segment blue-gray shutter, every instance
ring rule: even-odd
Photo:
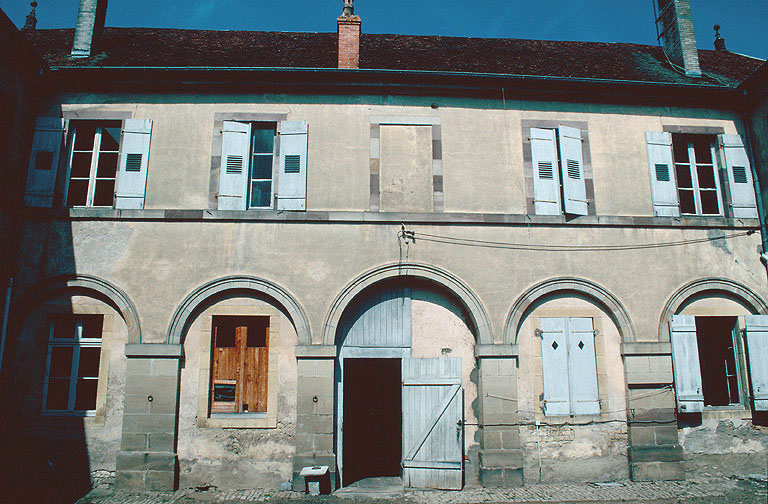
[[[52,207],[64,129],[64,119],[53,117],[37,117],[33,138],[24,199],[25,205],[36,207]]]
[[[146,119],[126,119],[122,133],[115,198],[115,208],[122,209],[143,209],[145,198],[152,120]]]
[[[688,315],[673,315],[670,321],[670,329],[675,390],[677,399],[678,411],[684,413],[703,412],[704,402],[702,388],[702,383],[696,333],[695,317]]]
[[[568,370],[570,386],[571,413],[575,415],[595,415],[600,413],[595,347],[595,337],[592,318],[580,318],[568,318]]]
[[[672,150],[672,134],[665,132],[650,131],[645,133],[653,205],[655,216],[671,216],[676,217],[680,215],[679,204]]]
[[[344,319],[342,330],[345,347],[376,348],[411,348],[412,332],[411,326],[412,320],[411,310],[412,302],[411,290],[407,288],[389,288],[373,293],[353,309],[349,318]]]
[[[558,130],[560,151],[560,161],[562,173],[564,202],[564,209],[566,213],[576,215],[588,215],[588,203],[586,195],[586,189],[583,164],[581,131],[577,128],[560,126]]]
[[[221,164],[219,176],[218,210],[244,210],[248,207],[246,199],[249,175],[250,159],[251,124],[231,121],[224,121],[222,129],[222,143]]]
[[[558,163],[554,129],[549,129],[530,128],[530,137],[533,171],[534,197],[534,207],[536,215],[560,215],[560,188]]]
[[[304,121],[280,121],[279,126],[279,146],[280,152],[277,197],[277,210],[306,210],[307,177],[308,123]]]
[[[568,345],[567,326],[565,318],[540,318],[541,334],[544,395],[544,411],[546,416],[561,415],[569,415],[571,411],[568,363]]]
[[[745,326],[746,332],[747,350],[749,358],[749,367],[751,378],[754,409],[758,411],[768,411],[768,316],[764,315],[750,315],[745,317]]]
[[[735,218],[758,218],[755,192],[749,159],[740,135],[723,134],[718,137],[724,155],[730,192],[730,204]]]

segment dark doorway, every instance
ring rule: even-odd
[[[739,361],[735,358],[738,354],[736,346],[737,336],[733,333],[737,317],[696,317],[696,328],[704,404],[708,406],[726,406],[739,404],[741,400],[739,382]]]
[[[344,359],[343,442],[343,485],[349,485],[361,479],[372,477],[400,476],[401,472],[402,431],[401,408],[401,366],[400,359],[351,359]]]

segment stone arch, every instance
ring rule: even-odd
[[[394,263],[375,268],[363,274],[348,284],[334,300],[324,322],[322,337],[322,345],[334,345],[337,327],[344,311],[352,300],[367,287],[384,280],[409,276],[434,282],[458,298],[471,318],[477,333],[476,338],[478,344],[493,344],[493,340],[489,318],[480,300],[466,284],[453,274],[434,266],[415,263]]]
[[[304,310],[292,295],[285,289],[271,281],[249,276],[230,276],[211,281],[199,287],[187,296],[174,313],[168,330],[167,343],[179,345],[183,343],[183,336],[196,309],[202,304],[214,296],[225,292],[248,291],[259,293],[275,300],[286,312],[295,328],[300,346],[311,344],[309,324]]]
[[[754,314],[768,314],[768,304],[759,295],[749,288],[735,281],[723,278],[713,278],[698,279],[685,285],[676,291],[668,300],[662,312],[659,322],[659,341],[669,341],[670,337],[667,323],[671,315],[675,315],[683,306],[685,302],[695,296],[707,294],[717,296],[723,296],[733,300],[744,306]]]
[[[20,297],[16,305],[20,307],[19,323],[25,318],[28,312],[38,304],[61,292],[70,291],[87,295],[106,303],[119,312],[127,326],[128,336],[128,341],[132,343],[141,343],[141,332],[138,314],[133,303],[124,291],[106,280],[94,276],[78,274],[79,275],[61,275],[48,278],[33,286]]]
[[[572,293],[585,298],[596,304],[608,314],[618,329],[623,342],[631,342],[636,341],[636,335],[634,327],[627,311],[618,299],[605,288],[594,282],[585,279],[564,277],[546,280],[530,288],[518,298],[509,313],[504,330],[504,342],[510,344],[516,344],[519,327],[527,314],[536,303],[548,296],[561,293],[565,294]]]

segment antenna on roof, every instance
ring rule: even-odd
[[[30,3],[31,8],[31,12],[26,16],[25,25],[21,28],[24,30],[33,30],[36,28],[37,20],[35,11],[38,4],[35,0]]]

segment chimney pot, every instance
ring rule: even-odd
[[[727,51],[726,47],[725,40],[719,33],[720,25],[717,23],[714,27],[716,37],[714,42],[715,50],[720,51]]]
[[[662,43],[664,51],[671,62],[684,68],[686,75],[692,77],[701,77],[702,73],[700,67],[691,11],[690,0],[656,0],[659,9],[657,23],[659,30],[659,37]]]
[[[73,45],[71,53],[71,57],[87,57],[92,55],[98,47],[103,31],[105,22],[107,6],[107,0],[80,0]]]

